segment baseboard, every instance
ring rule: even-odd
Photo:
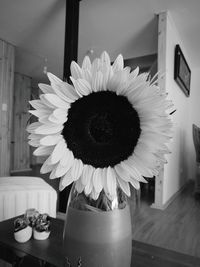
[[[27,168],[27,169],[13,170],[10,171],[11,174],[16,173],[25,172],[32,171],[32,168]]]
[[[165,203],[161,205],[156,205],[158,204],[154,203],[149,207],[156,209],[165,210],[176,198],[185,188],[188,184],[189,182],[190,184],[190,180],[188,180],[179,190],[168,199]]]
[[[164,210],[166,208],[165,205],[166,204],[162,205],[158,205],[155,203],[154,203],[149,207],[156,209]]]

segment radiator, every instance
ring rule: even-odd
[[[41,178],[36,177],[22,176],[13,176],[11,177],[0,177],[0,221],[1,221],[17,216],[21,215],[25,213],[26,209],[33,208],[37,209],[41,213],[48,213],[52,217],[56,217],[57,191],[48,184]]]

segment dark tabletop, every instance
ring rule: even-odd
[[[58,219],[52,219],[52,224],[50,237],[46,240],[42,241],[39,241],[32,239],[25,243],[19,243],[15,241],[13,234],[13,226],[14,218],[1,222],[0,223],[0,258],[5,260],[13,264],[13,266],[52,266],[63,267],[67,266],[64,253],[62,246],[63,220]],[[132,262],[131,267],[194,267],[200,267],[200,259],[187,255],[154,246],[136,241],[133,240],[132,247]],[[24,262],[27,261],[27,263],[15,265],[12,263],[18,261]]]

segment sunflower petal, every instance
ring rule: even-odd
[[[65,166],[69,164],[74,160],[74,156],[71,150],[70,150],[66,147],[62,158],[60,160],[60,165],[64,167]]]
[[[91,62],[89,56],[85,56],[83,60],[82,67],[82,69],[86,70],[84,69],[89,69],[90,71],[91,67]]]
[[[28,134],[28,139],[34,140],[36,139],[40,139],[44,136],[42,135],[40,135],[32,133],[29,135]]]
[[[81,160],[77,159],[75,159],[73,165],[71,169],[71,174],[72,176],[74,181],[78,180],[80,177],[82,173],[83,169],[83,164]]]
[[[103,74],[99,71],[97,71],[93,77],[92,80],[92,89],[95,93],[96,92],[103,90]]]
[[[44,95],[44,99],[45,99],[51,104],[55,107],[57,108],[68,109],[70,107],[68,103],[62,100],[61,98],[54,94],[46,94]]]
[[[53,147],[51,146],[49,147],[45,146],[41,146],[37,148],[33,153],[35,156],[43,156],[50,155],[52,153],[53,149]]]
[[[66,187],[72,183],[74,181],[72,176],[71,173],[71,168],[65,175],[61,177],[59,185],[59,190],[61,191]]]
[[[153,174],[151,170],[151,169],[146,166],[145,165],[142,160],[134,155],[135,156],[132,156],[127,160],[132,162],[130,163],[140,172],[142,176],[147,177],[152,177],[153,175]]]
[[[37,117],[41,117],[45,116],[50,115],[51,111],[52,110],[44,109],[39,109],[35,110],[29,110],[29,114],[30,113],[35,116]]]
[[[136,80],[134,79],[138,76],[139,72],[139,67],[136,67],[131,73],[129,77],[130,79],[130,81]]]
[[[74,61],[72,61],[70,66],[71,74],[72,76],[75,80],[79,78],[83,78],[83,74],[82,70],[78,64]]]
[[[100,69],[101,65],[101,60],[99,58],[95,58],[93,62],[92,61],[92,66],[91,71],[92,77],[96,75],[96,71],[97,73]]]
[[[42,125],[51,123],[48,118],[49,118],[49,115],[45,116],[43,116],[39,118],[38,117],[38,121],[42,123]]]
[[[80,179],[75,182],[75,187],[78,193],[82,193],[82,192],[84,189],[84,185],[82,184]]]
[[[85,187],[84,190],[85,194],[88,195],[91,193],[92,189],[92,181],[89,181]]]
[[[72,103],[79,98],[79,96],[72,85],[71,85],[66,82],[62,82],[61,84],[55,84],[53,88],[53,89],[58,96],[63,100],[68,103]]]
[[[82,184],[85,186],[89,183],[92,177],[94,170],[94,168],[90,165],[84,165],[84,166],[81,177]]]
[[[59,178],[60,177],[66,174],[73,165],[74,163],[74,158],[72,158],[67,162],[69,163],[63,166],[61,163],[61,160],[57,166],[56,170],[56,174]]]
[[[124,68],[124,64],[123,57],[121,54],[119,55],[118,56],[115,60],[112,66],[113,71],[116,72],[120,71]]]
[[[107,168],[103,168],[102,173],[102,180],[103,188],[106,194],[108,194],[107,179]]]
[[[55,167],[55,165],[50,165],[44,164],[46,165],[43,164],[40,170],[40,173],[43,174],[51,172]]]
[[[48,120],[51,122],[55,123],[56,124],[63,124],[66,120],[67,122],[67,111],[62,109],[55,109],[52,114],[48,116]]]
[[[29,133],[35,133],[36,129],[38,129],[42,124],[39,122],[35,122],[27,126],[26,131]]]
[[[92,77],[91,70],[87,69],[83,69],[83,76],[85,80],[89,82],[90,85],[91,83]]]
[[[99,193],[97,192],[93,189],[90,195],[92,199],[97,200],[99,196]]]
[[[127,161],[124,161],[120,163],[122,167],[125,170],[129,173],[130,177],[135,179],[136,180],[140,182],[144,182],[145,183],[147,182],[142,176],[138,170]]]
[[[63,82],[63,81],[53,74],[49,72],[47,72],[47,74],[49,81],[53,84],[58,84]]]
[[[107,182],[108,192],[111,196],[112,197],[116,195],[116,176],[114,170],[109,166],[107,169]]]
[[[148,168],[152,168],[154,169],[156,165],[156,156],[152,155],[154,154],[149,151],[145,146],[140,143],[139,142],[135,148],[134,153],[135,157],[136,156],[142,160],[145,166],[150,167]]]
[[[49,124],[44,124],[40,126],[34,130],[34,133],[39,134],[41,134],[46,135],[59,133],[63,128],[64,127],[63,125]]]
[[[105,50],[101,55],[100,59],[101,59],[103,67],[104,66],[110,66],[110,58],[107,52]]]
[[[54,93],[54,92],[51,86],[46,84],[40,83],[39,82],[38,86],[40,89],[44,94],[49,93]]]
[[[49,146],[56,145],[59,141],[60,139],[61,141],[62,137],[61,135],[48,135],[44,137],[40,140],[40,144],[44,146]]]
[[[50,110],[55,109],[55,106],[48,101],[45,96],[47,94],[42,94],[39,96],[41,101],[46,107],[47,108],[52,109]]]
[[[124,88],[126,88],[127,79],[127,75],[126,71],[122,71],[124,70],[120,71],[119,71],[113,74],[112,78],[109,80],[107,85],[108,89],[117,93],[117,94],[121,94],[121,92],[122,92]]]
[[[74,80],[73,83],[75,88],[79,95],[80,94],[82,96],[90,94],[92,91],[90,84],[84,79],[76,79],[78,80]]]
[[[28,102],[30,103],[30,105],[35,109],[45,109],[46,107],[47,106],[43,104],[41,100],[32,100]]]
[[[55,168],[55,165],[51,164],[50,161],[50,157],[52,156],[49,156],[45,161],[42,166],[40,170],[40,173],[43,174],[50,172]]]
[[[34,147],[39,147],[40,145],[40,140],[38,139],[32,139],[34,140],[30,140],[29,139],[28,144]]]
[[[56,145],[54,148],[54,149],[51,155],[51,163],[54,164],[58,162],[59,162],[63,155],[65,151],[66,147],[66,145],[63,139],[61,139]]]
[[[93,185],[92,180],[93,179],[88,179],[88,181],[86,185],[85,186],[84,191],[86,195],[89,195],[91,193]],[[93,175],[94,169],[92,166],[91,171],[91,178]]]
[[[50,175],[49,178],[52,179],[58,178],[60,177],[56,175],[56,168],[52,168],[54,169],[52,170]]]
[[[127,182],[130,180],[130,177],[128,173],[121,165],[121,163],[120,163],[116,165],[115,164],[114,169],[119,177],[123,180]]]
[[[129,198],[131,195],[129,183],[125,181],[119,177],[117,175],[117,182],[118,182],[120,187]]]
[[[103,187],[102,180],[102,170],[101,168],[97,168],[97,170],[96,168],[93,174],[93,186],[96,192],[96,193],[100,193]]]
[[[129,181],[134,188],[138,190],[140,189],[140,184],[137,180],[133,179],[129,179],[131,180]]]

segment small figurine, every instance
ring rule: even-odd
[[[38,219],[39,213],[36,209],[32,208],[31,209],[27,209],[24,215],[24,217],[28,219],[29,223],[30,226],[33,227],[34,227],[37,217]]]
[[[14,222],[14,237],[17,242],[22,243],[26,242],[31,238],[32,234],[32,228],[29,224],[29,220],[28,222],[27,218],[17,218]]]
[[[50,218],[48,214],[44,213],[45,214],[39,214],[35,222],[35,224],[33,228],[33,235],[34,239],[39,240],[44,240],[48,238],[50,234]]]

